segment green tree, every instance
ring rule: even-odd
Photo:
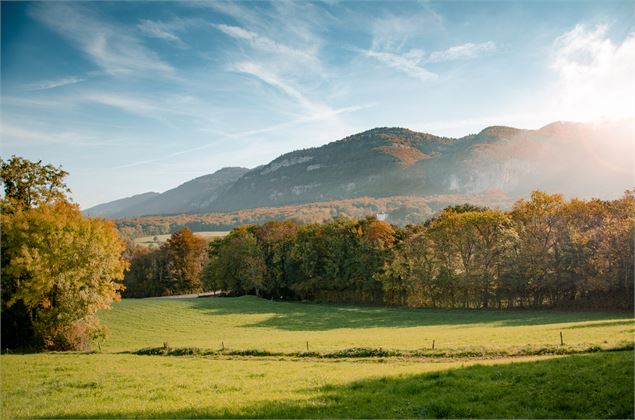
[[[287,266],[289,262],[289,253],[300,227],[295,223],[291,221],[270,221],[260,226],[255,226],[251,229],[256,238],[263,255],[265,264],[267,268],[267,274],[264,284],[264,292],[269,296],[278,297],[283,296],[289,296],[289,281],[287,273]]]
[[[125,289],[123,293],[123,297],[132,297],[137,298],[159,296],[169,294],[170,288],[170,284],[167,279],[165,265],[165,250],[161,248],[137,245],[129,258],[130,266],[129,270],[125,274],[124,281]]]
[[[247,226],[233,230],[229,235],[224,238],[211,242],[209,246],[209,260],[203,272],[202,278],[207,289],[215,291],[219,290],[235,294],[255,293],[258,297],[265,288],[265,283],[267,272],[267,266],[263,254],[253,233],[249,231]]]

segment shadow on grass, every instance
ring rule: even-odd
[[[489,324],[496,326],[520,326],[593,321],[614,320],[618,318],[620,322],[633,324],[633,320],[624,320],[632,317],[633,313],[568,312],[541,310],[499,310],[423,309],[302,303],[271,301],[250,296],[236,298],[204,298],[191,300],[192,307],[213,315],[270,314],[269,318],[244,326],[251,327],[264,327],[295,331],[319,331],[342,328],[409,327],[443,325],[450,326],[454,325]]]
[[[302,401],[285,400],[221,409],[211,406],[169,411],[149,411],[130,412],[123,409],[119,411],[90,413],[92,418],[123,417],[179,418],[440,418],[633,418],[633,351],[570,356],[543,361],[485,366],[475,366],[425,374],[378,378],[359,381],[343,385],[328,385],[315,389],[302,390],[301,394],[316,394],[311,399]],[[59,417],[86,417],[86,412],[79,415],[65,413]]]

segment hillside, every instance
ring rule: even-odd
[[[106,203],[92,207],[83,211],[84,214],[88,216],[100,216],[108,218],[115,218],[119,217],[123,214],[127,214],[127,209],[144,203],[155,197],[159,196],[161,194],[154,192],[148,192],[146,193],[140,194]]]
[[[431,188],[424,189],[420,187],[419,164],[446,154],[453,149],[455,140],[399,128],[377,128],[316,148],[295,151],[281,156],[264,166],[250,171],[245,175],[213,204],[210,210],[223,211],[277,205],[334,200],[368,196],[381,197],[394,195],[431,194],[440,192]]]
[[[534,189],[562,193],[568,196],[611,198],[619,196],[624,190],[632,187],[633,120],[618,123],[588,124],[561,122],[550,124],[536,131],[499,126],[487,127],[478,133],[455,139],[416,132],[402,128],[375,128],[319,147],[291,152],[251,170],[240,168],[225,168],[213,174],[198,178],[148,200],[126,208],[108,217],[237,211],[246,209],[351,199],[364,197],[421,196],[440,194],[474,194],[490,190],[498,190],[513,199],[525,195]]]
[[[162,214],[195,213],[204,211],[237,180],[249,170],[245,168],[235,167],[227,167],[210,174],[193,179],[161,194],[153,193],[142,194],[148,199],[124,202],[106,215],[101,209],[105,206],[107,207],[124,200],[104,204],[86,210],[85,213],[92,216],[101,216],[115,218],[134,216]]]
[[[337,217],[345,217],[359,219],[369,215],[376,215],[393,224],[403,225],[424,222],[439,210],[451,205],[466,203],[503,209],[509,208],[513,201],[506,195],[498,191],[488,191],[476,194],[459,194],[416,196],[396,196],[376,198],[366,197],[311,203],[292,204],[275,207],[266,207],[226,212],[191,214],[145,216],[139,217],[122,218],[115,221],[118,231],[128,238],[135,238],[172,233],[186,226],[195,232],[208,231],[226,231],[243,224],[260,224],[273,220],[293,220],[299,223],[321,223]]]

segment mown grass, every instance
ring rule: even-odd
[[[462,418],[633,418],[633,351],[546,358],[487,361],[451,361],[432,363],[394,360],[372,361],[283,361],[272,359],[214,359],[198,357],[170,358],[151,356],[79,354],[3,355],[1,359],[2,375],[2,418],[110,418],[114,417],[171,418]]]
[[[234,298],[155,299],[125,300],[115,304],[113,310],[98,313],[103,323],[109,327],[111,335],[101,348],[107,352],[135,351],[142,348],[162,346],[165,341],[172,347],[196,347],[205,349],[252,350],[287,353],[306,352],[309,342],[309,352],[326,353],[359,347],[393,349],[403,351],[431,349],[433,339],[438,352],[486,352],[503,354],[533,354],[543,348],[560,347],[560,333],[562,331],[566,348],[585,349],[590,347],[611,348],[633,343],[635,324],[632,314],[624,313],[529,311],[510,311],[444,310],[325,305],[271,301],[249,297]]]
[[[633,418],[633,351],[601,351],[633,347],[634,320],[631,313],[428,310],[273,302],[251,297],[235,298],[165,299],[125,300],[99,315],[112,332],[96,354],[60,353],[0,356],[2,418],[53,418],[60,417],[105,418],[119,417],[162,418],[224,417],[229,418],[410,418],[433,417],[528,418]],[[581,351],[594,353],[560,356]],[[561,331],[566,345],[559,345]]]

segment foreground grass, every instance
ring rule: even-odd
[[[537,418],[633,418],[633,351],[622,351],[551,358],[511,359],[482,361],[454,361],[431,363],[398,360],[370,361],[334,361],[257,359],[169,358],[165,357],[103,354],[66,354],[4,355],[0,358],[2,370],[2,418],[44,418],[67,417],[96,418],[128,417],[161,418],[221,417],[274,418],[418,418],[422,417]]]
[[[485,351],[491,353],[526,354],[534,350],[560,346],[560,333],[562,331],[566,347],[581,349],[592,347],[611,348],[632,344],[635,324],[632,314],[622,313],[532,311],[422,310],[395,308],[324,305],[269,301],[252,297],[235,298],[156,299],[126,300],[115,304],[113,310],[98,313],[103,323],[109,327],[111,335],[101,348],[106,352],[136,351],[142,348],[162,346],[165,341],[174,347],[196,347],[207,349],[245,350],[250,349],[284,353],[305,352],[307,340],[311,352],[325,353],[358,347],[410,350],[430,349],[434,339],[436,350],[444,352]]]
[[[66,417],[97,418],[128,417],[156,418],[219,417],[273,418],[470,417],[505,418],[618,418],[633,417],[633,351],[605,352],[558,357],[535,356],[510,358],[505,355],[575,352],[589,348],[596,350],[616,348],[633,343],[634,322],[632,314],[534,311],[488,311],[426,310],[273,302],[251,297],[235,298],[165,299],[124,300],[99,316],[112,332],[97,354],[56,354],[4,355],[0,357],[2,408],[2,418],[43,418]],[[161,347],[165,341],[170,345],[159,353],[187,354],[183,348],[211,349],[210,357],[172,357],[124,354],[148,347]],[[559,345],[561,331],[566,345]],[[304,357],[287,357],[293,352]]]

